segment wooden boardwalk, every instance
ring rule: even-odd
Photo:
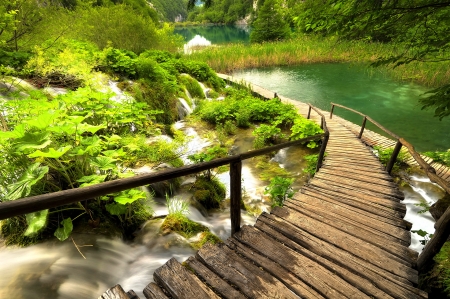
[[[416,288],[419,273],[414,269],[417,253],[409,249],[410,241],[409,224],[403,220],[406,210],[405,205],[401,202],[403,195],[368,147],[359,140],[352,131],[334,118],[326,120],[330,135],[326,159],[323,166],[313,179],[282,207],[260,215],[253,226],[243,226],[240,231],[221,244],[205,246],[183,264],[173,258],[154,272],[154,282],[149,283],[143,292],[146,298],[342,298],[427,298],[427,294]],[[100,298],[139,298],[131,291],[126,293],[118,285],[103,294]],[[307,105],[297,102],[292,102],[304,115],[307,111]]]

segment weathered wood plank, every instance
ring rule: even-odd
[[[226,282],[217,275],[194,257],[190,257],[186,262],[189,268],[191,268],[195,273],[199,277],[204,281],[221,296],[224,298],[237,299],[245,299],[246,297],[238,291],[232,287]]]
[[[326,198],[330,198],[345,205],[353,207],[358,210],[362,210],[371,213],[375,216],[382,217],[388,221],[402,221],[402,214],[398,212],[381,205],[368,201],[366,201],[357,197],[338,193],[330,190],[322,189],[318,187],[313,185],[309,185],[301,189],[301,193],[303,193],[326,199]]]
[[[415,261],[411,259],[409,252],[405,246],[401,246],[398,241],[400,238],[388,234],[384,231],[380,231],[357,222],[350,218],[347,218],[305,203],[301,204],[292,201],[290,202],[286,202],[285,206],[294,210],[300,213],[303,213],[317,220],[334,227],[351,235],[383,249],[405,261],[406,265],[412,266]],[[409,232],[405,231],[401,233],[404,236],[400,239],[405,243],[409,241],[411,237]],[[407,232],[406,236],[404,232]]]
[[[332,273],[322,266],[315,263],[304,256],[283,245],[279,242],[275,242],[263,234],[250,227],[246,226],[238,233],[233,237],[257,250],[263,255],[273,260],[294,274],[320,293],[325,297],[330,298],[369,298],[364,294],[349,284]]]
[[[344,167],[354,169],[356,170],[367,171],[367,167],[358,163],[347,163],[349,164],[344,163],[341,161],[335,161],[329,160],[327,161],[325,160],[323,165],[328,165],[336,167]],[[381,165],[377,165],[379,166],[371,166],[372,171],[374,172],[383,173],[383,174],[388,173],[385,171],[385,167]]]
[[[197,252],[196,257],[222,278],[238,288],[240,292],[250,298],[298,298],[288,288],[277,279],[269,274],[236,254],[224,244],[219,244],[213,245],[207,244]]]
[[[127,294],[119,284],[118,284],[113,287],[109,289],[103,294],[97,299],[129,299],[129,297]]]
[[[374,178],[381,179],[387,181],[393,182],[393,179],[387,172],[383,171],[375,171],[371,170],[369,173],[366,168],[362,169],[359,169],[348,167],[344,165],[340,166],[341,167],[336,167],[336,165],[325,165],[319,170],[322,171],[326,170],[329,171],[336,171],[350,173],[357,175],[363,175],[368,177],[369,178]]]
[[[420,294],[425,293],[411,286],[408,281],[401,283],[394,275],[368,263],[307,233],[295,227],[282,219],[261,217],[257,221],[254,227],[267,234],[272,238],[327,268],[333,272],[368,294],[378,298],[382,298],[384,292],[396,298],[421,298]],[[370,283],[365,283],[366,279]]]
[[[380,185],[373,184],[348,178],[330,175],[323,172],[318,172],[314,178],[317,179],[321,179],[328,182],[331,182],[336,185],[337,184],[348,189],[355,190],[359,192],[363,192],[367,194],[371,194],[375,196],[382,196],[389,199],[393,197],[397,201],[404,200],[404,194],[397,189]]]
[[[140,299],[138,295],[132,290],[128,291],[126,294],[128,295],[129,299]]]
[[[320,222],[304,214],[299,213],[293,210],[285,208],[276,208],[271,212],[276,216],[284,219],[313,235],[331,244],[355,255],[366,261],[398,276],[406,279],[414,283],[418,283],[418,278],[417,271],[404,264],[404,261],[381,248],[364,242],[357,238],[328,225]]]
[[[368,183],[375,184],[379,186],[383,186],[391,188],[398,189],[398,185],[391,181],[384,179],[366,175],[361,173],[343,171],[339,171],[334,169],[332,170],[325,168],[324,168],[320,170],[320,173],[330,175],[330,176],[341,177]],[[370,174],[369,170],[368,173]]]
[[[226,245],[239,254],[252,261],[256,265],[269,273],[285,284],[290,290],[302,298],[315,298],[320,299],[325,298],[317,292],[312,288],[306,284],[299,278],[285,268],[284,268],[279,264],[264,256],[259,254],[259,253],[251,248],[244,245],[235,238],[229,238]]]
[[[154,272],[154,280],[160,285],[164,287],[173,298],[180,299],[187,299],[194,298],[198,299],[215,298],[220,298],[215,293],[205,286],[198,278],[179,263],[175,258],[171,258],[168,262]]]
[[[379,206],[366,205],[366,203],[360,204],[352,199],[347,199],[340,196],[333,196],[329,194],[324,192],[320,192],[312,187],[305,187],[301,189],[301,193],[318,199],[322,202],[324,201],[328,202],[333,205],[333,208],[339,209],[343,209],[352,213],[356,213],[363,216],[368,217],[367,221],[371,222],[373,218],[376,222],[386,223],[405,229],[407,226],[404,220],[399,217],[391,216],[393,214],[377,213],[379,210]]]
[[[167,296],[160,288],[156,283],[152,282],[148,284],[143,291],[144,295],[147,299],[169,299]]]
[[[340,186],[333,182],[318,180],[313,179],[308,184],[324,189],[340,193],[346,195],[357,197],[360,199],[368,201],[394,210],[400,212],[400,217],[404,217],[405,213],[406,213],[406,209],[405,205],[390,199],[386,199],[385,197],[373,195],[370,193],[363,192],[353,189],[340,187]]]

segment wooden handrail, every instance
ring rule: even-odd
[[[334,110],[334,106],[339,107],[358,114],[364,117],[362,128],[359,135],[359,139],[362,137],[366,120],[368,120],[392,137],[397,140],[397,143],[390,159],[385,169],[390,173],[400,151],[402,146],[406,147],[411,155],[419,165],[426,173],[431,182],[435,182],[449,194],[450,194],[450,183],[445,180],[436,174],[436,170],[423,159],[420,154],[416,152],[414,146],[404,139],[399,137],[395,134],[385,128],[377,122],[360,112],[342,105],[331,103],[330,118],[331,120]],[[433,236],[427,244],[418,258],[417,263],[417,268],[423,271],[430,265],[434,257],[440,250],[450,235],[450,206],[435,224],[435,232]]]
[[[314,110],[321,118],[321,127],[324,131],[324,138],[322,142],[321,148],[319,152],[318,159],[316,167],[316,173],[322,166],[323,160],[325,156],[325,153],[329,138],[329,131],[326,123],[326,119],[324,115],[315,107],[310,104],[307,105],[309,106],[307,118],[309,119],[310,118],[311,110]],[[331,119],[331,114],[330,117]]]
[[[307,142],[320,140],[325,137],[325,134],[317,134],[317,135],[264,148],[247,152],[239,155],[235,155],[210,161],[181,167],[174,169],[165,170],[155,173],[139,175],[130,178],[126,178],[100,183],[95,185],[61,191],[29,197],[19,199],[0,203],[0,220],[20,215],[26,214],[77,202],[141,186],[172,179],[179,177],[193,174],[210,169],[225,165],[230,165],[230,201],[232,206],[230,208],[230,216],[232,224],[232,233],[237,232],[240,227],[241,172],[242,161],[257,156],[269,153],[284,148],[305,143]]]

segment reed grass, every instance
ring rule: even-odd
[[[276,66],[288,66],[312,63],[364,63],[369,64],[374,62],[380,57],[384,57],[399,54],[404,50],[396,45],[359,41],[339,41],[335,38],[324,38],[313,36],[299,36],[288,41],[257,44],[233,44],[211,47],[190,54],[190,58],[208,63],[216,72],[227,73],[242,69]],[[450,63],[426,63],[415,62],[397,67],[389,66],[383,66],[378,68],[390,75],[395,79],[413,81],[423,85],[431,87],[438,86],[450,81]]]

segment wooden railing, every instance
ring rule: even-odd
[[[431,181],[436,183],[444,189],[450,195],[450,184],[445,180],[436,174],[436,170],[432,166],[425,162],[419,153],[417,153],[413,145],[408,142],[404,139],[391,132],[368,116],[358,111],[335,103],[331,103],[330,119],[332,118],[335,107],[339,107],[363,116],[363,119],[360,132],[358,138],[362,137],[365,129],[366,121],[368,120],[397,141],[390,159],[386,166],[387,172],[391,172],[402,146],[405,146],[410,154],[425,172]],[[450,235],[450,206],[436,223],[434,235],[424,248],[417,261],[417,266],[419,270],[422,270],[431,264],[433,257],[438,253],[445,242]]]
[[[0,203],[0,220],[29,213],[95,198],[100,196],[158,182],[169,180],[179,177],[193,174],[210,169],[225,165],[230,165],[230,207],[231,229],[232,233],[239,231],[240,227],[241,173],[242,161],[254,157],[265,154],[291,146],[303,144],[307,142],[323,140],[320,152],[324,152],[328,137],[328,132],[326,128],[325,118],[321,114],[322,120],[322,127],[324,127],[327,133],[319,134],[314,136],[251,151],[237,155],[216,159],[212,161],[195,164],[150,174],[140,175],[129,178],[119,179],[85,187],[72,189],[29,197]],[[323,153],[318,162],[318,168],[322,163]],[[319,113],[314,107],[310,107]]]

